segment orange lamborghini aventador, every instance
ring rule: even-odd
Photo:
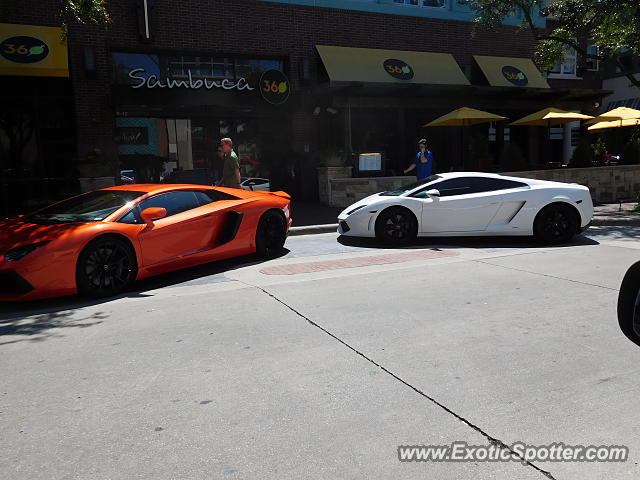
[[[135,280],[177,269],[254,252],[266,256],[273,255],[282,250],[291,223],[289,195],[283,192],[250,191],[195,185],[153,185],[149,184],[112,187],[83,194],[54,204],[31,214],[0,221],[0,301],[20,301],[78,293],[95,297],[111,296],[125,289]]]

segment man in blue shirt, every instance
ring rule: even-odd
[[[417,167],[417,179],[420,180],[425,179],[432,175],[432,171],[433,157],[432,152],[427,149],[427,142],[425,138],[418,141],[419,150],[413,163],[408,168],[404,170],[405,175]]]

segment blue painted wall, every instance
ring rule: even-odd
[[[260,1],[267,1],[277,3],[285,3],[317,7],[363,11],[397,15],[403,15],[419,17],[464,21],[472,22],[473,18],[473,14],[468,6],[459,4],[457,0],[448,0],[448,5],[442,8],[432,7],[424,7],[394,3],[393,0],[257,0]],[[515,26],[521,24],[523,16],[520,11],[516,15],[505,20],[503,24]],[[539,16],[536,18],[538,26],[544,27],[546,18]]]

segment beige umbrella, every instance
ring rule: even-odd
[[[461,107],[428,123],[423,127],[442,126],[467,126],[476,124],[487,123],[495,121],[507,120],[509,118],[483,111],[467,107]]]
[[[613,128],[617,128],[640,125],[640,110],[638,110],[626,107],[619,107],[610,111],[600,115],[586,123],[591,125],[587,128],[590,131]],[[621,138],[618,131],[613,137],[614,144],[616,147],[620,147]]]
[[[590,119],[594,117],[592,116],[567,111],[552,107],[548,107],[531,114],[511,123],[512,126],[540,126],[547,127],[547,138],[545,144],[545,156],[549,159],[551,150],[550,139],[550,130],[552,126],[557,126],[581,120]]]
[[[581,120],[592,119],[592,116],[567,111],[551,107],[536,112],[511,123],[510,125],[520,125],[541,126],[548,127],[561,125]]]
[[[640,119],[640,110],[635,109],[626,107],[619,107],[599,115],[585,123],[590,125],[602,122],[622,121],[627,120]]]
[[[616,128],[630,126],[636,126],[640,125],[640,118],[636,119],[631,119],[611,121],[602,121],[594,124],[588,127],[588,130],[594,130],[612,128]]]
[[[422,126],[426,127],[443,126],[467,126],[484,123],[488,123],[496,121],[508,120],[508,118],[503,116],[493,114],[488,112],[475,109],[468,107],[461,107],[430,122]],[[462,147],[462,166],[464,169],[464,147]],[[464,130],[461,130],[461,147],[463,143]]]

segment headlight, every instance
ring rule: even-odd
[[[21,259],[30,253],[38,248],[43,246],[49,243],[49,241],[44,241],[15,248],[9,251],[4,254],[4,259],[7,261],[17,261]]]
[[[348,212],[347,211],[347,215],[351,215],[352,214],[358,210],[366,207],[368,205],[361,205],[359,206]]]

